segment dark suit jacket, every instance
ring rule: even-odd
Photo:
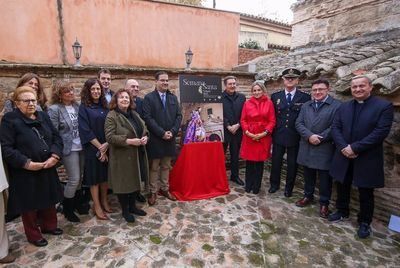
[[[182,116],[177,97],[167,90],[166,99],[166,108],[164,109],[160,96],[156,89],[145,96],[143,102],[143,118],[150,133],[149,141],[147,147],[148,156],[151,159],[161,158],[167,156],[175,156],[176,152],[175,143],[175,138],[168,140],[162,139],[166,131],[171,131],[174,137],[177,135],[181,124]]]
[[[143,99],[139,97],[136,97],[135,102],[136,106],[135,111],[139,114],[142,119],[143,119]]]
[[[227,126],[236,124],[241,122],[240,121],[243,106],[246,100],[245,96],[242,93],[235,92],[232,98],[224,91],[222,95],[223,110],[224,130],[224,142],[230,142],[233,136],[237,136],[240,139],[242,136],[242,130],[240,127],[234,135],[227,129]]]
[[[393,120],[393,107],[391,103],[371,95],[364,103],[357,120],[353,120],[355,105],[355,99],[342,104],[336,114],[332,127],[332,136],[336,145],[336,149],[330,171],[331,176],[337,181],[343,182],[351,161],[353,165],[353,185],[358,187],[373,188],[384,187],[384,176],[383,141],[388,136]],[[344,156],[340,151],[349,144],[358,157],[352,160]]]
[[[274,105],[276,118],[276,124],[275,129],[273,135],[273,143],[283,146],[288,147],[298,146],[299,144],[300,136],[296,130],[295,125],[296,120],[300,112],[300,110],[303,104],[311,99],[310,95],[301,91],[297,89],[295,94],[292,98],[291,104],[288,105],[285,94],[284,90],[271,94],[271,99]]]

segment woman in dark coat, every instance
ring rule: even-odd
[[[252,97],[246,101],[243,107],[241,117],[240,124],[243,131],[243,136],[240,154],[241,158],[246,159],[246,169],[245,192],[252,192],[257,195],[260,189],[264,165],[264,161],[270,158],[271,154],[272,132],[275,126],[275,113],[272,101],[265,95],[266,89],[263,83],[259,81],[257,81],[252,84],[251,89]]]
[[[141,189],[141,180],[148,184],[148,164],[145,146],[148,140],[146,127],[140,117],[134,110],[135,104],[131,95],[125,89],[121,89],[114,94],[110,103],[110,111],[107,116],[105,124],[105,131],[106,139],[109,144],[109,184],[115,194],[117,194],[121,207],[124,219],[128,222],[134,222],[135,218],[131,213],[141,216],[145,216],[146,212],[136,207],[135,202]]]
[[[62,230],[57,227],[57,221],[55,204],[61,201],[62,197],[61,187],[55,166],[61,159],[63,147],[62,140],[52,124],[47,114],[36,110],[36,92],[30,87],[23,86],[16,89],[14,95],[15,110],[6,114],[3,118],[1,126],[0,136],[3,158],[8,167],[9,175],[10,192],[8,210],[12,215],[21,214],[23,224],[28,241],[37,246],[47,246],[47,240],[43,238],[42,233],[49,233],[55,235],[62,235]]]
[[[85,82],[81,92],[81,103],[78,115],[79,133],[84,153],[84,165],[83,184],[89,186],[93,202],[93,210],[97,218],[103,220],[109,219],[105,212],[112,212],[107,199],[108,186],[107,181],[108,144],[105,139],[104,128],[104,124],[108,111],[104,90],[99,80],[95,79],[90,79]]]

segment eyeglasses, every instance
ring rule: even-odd
[[[37,100],[35,99],[27,99],[25,100],[17,100],[19,101],[25,103],[23,104],[27,104],[31,103],[36,104],[37,102]]]
[[[319,92],[323,92],[327,90],[329,88],[320,88],[316,89],[312,89],[311,91],[315,93]]]

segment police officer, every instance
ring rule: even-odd
[[[270,186],[269,193],[274,193],[278,190],[280,186],[281,168],[284,154],[287,153],[287,168],[285,192],[284,193],[285,197],[291,197],[297,172],[297,165],[296,161],[299,148],[299,143],[300,137],[295,128],[295,122],[300,111],[302,104],[310,100],[311,96],[296,88],[299,82],[299,77],[301,73],[298,69],[292,68],[288,68],[281,73],[285,89],[271,95],[271,99],[274,105],[276,117],[276,126],[273,135],[272,168],[271,167]]]

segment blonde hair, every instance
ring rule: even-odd
[[[35,90],[28,86],[22,86],[17,88],[16,88],[12,97],[12,100],[15,102],[19,100],[19,96],[24,93],[30,93],[34,94],[35,98],[37,98],[37,94]]]
[[[265,94],[266,92],[267,91],[263,80],[258,80],[254,82],[253,82],[251,86],[251,91],[253,91],[253,89],[255,86],[259,86]]]

